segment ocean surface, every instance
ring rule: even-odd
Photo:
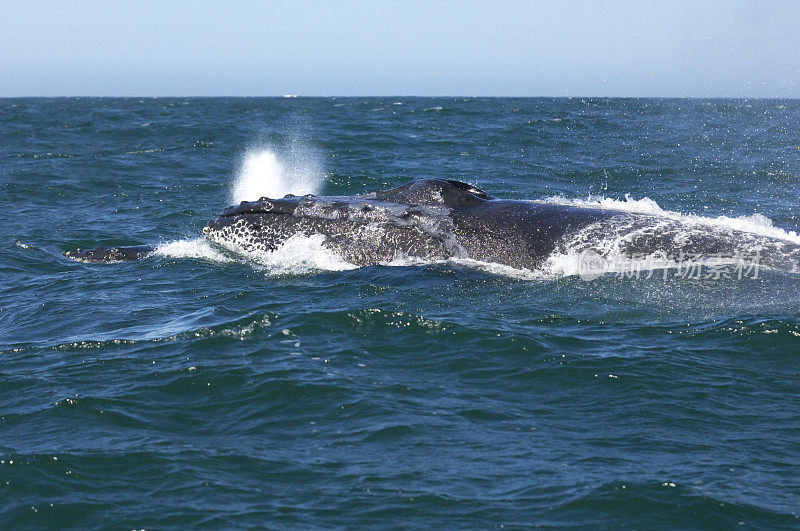
[[[738,275],[688,274],[678,265],[647,275],[612,269],[590,279],[576,274],[569,255],[552,256],[546,271],[512,270],[492,264],[457,261],[354,267],[323,249],[318,238],[302,239],[267,256],[250,256],[213,246],[201,237],[204,224],[232,202],[288,193],[352,194],[431,177],[463,180],[497,196],[660,214],[682,222],[752,232],[800,244],[800,100],[557,99],[404,98],[0,99],[0,511],[0,527],[165,528],[210,527],[528,527],[800,528],[800,274],[761,268]],[[160,244],[155,255],[132,263],[84,264],[61,255],[82,246]]]

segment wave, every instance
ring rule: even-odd
[[[724,229],[730,229],[757,235],[784,240],[800,245],[800,235],[794,231],[789,231],[775,226],[772,220],[766,216],[758,213],[746,216],[730,217],[723,215],[711,218],[691,213],[687,214],[663,209],[653,200],[647,197],[636,200],[626,194],[622,200],[600,196],[595,197],[591,196],[586,199],[573,199],[560,196],[554,196],[532,202],[565,205],[642,214],[650,214],[664,218],[683,221],[688,225],[700,225]]]
[[[168,258],[195,259],[221,263],[229,263],[234,262],[247,263],[271,276],[302,275],[324,271],[343,271],[358,267],[344,260],[324,246],[325,237],[320,234],[308,236],[297,234],[287,239],[277,250],[266,252],[250,252],[233,245],[224,247],[203,238],[180,240],[162,244],[156,248],[154,255]]]
[[[236,261],[233,258],[221,252],[204,237],[187,240],[180,240],[162,244],[158,246],[153,255],[170,258],[183,258],[207,260],[207,261],[223,263]]]
[[[425,259],[416,257],[400,257],[391,261],[382,263],[379,265],[394,267],[427,266],[432,266],[451,267],[459,269],[467,269],[487,273],[494,276],[504,277],[517,280],[542,280],[548,278],[548,274],[542,270],[533,270],[525,268],[516,268],[508,265],[465,258],[460,258],[456,257],[440,260]]]
[[[795,232],[776,227],[771,219],[762,214],[734,217],[724,216],[710,217],[665,210],[650,198],[634,199],[626,194],[624,200],[602,197],[590,197],[586,199],[571,199],[558,195],[533,202],[555,204],[622,212],[631,214],[602,223],[589,226],[568,237],[546,260],[542,268],[547,276],[563,276],[578,275],[592,278],[611,273],[639,278],[681,276],[685,278],[757,278],[761,268],[777,269],[792,273],[798,273],[800,236]],[[715,242],[707,246],[717,250],[701,255],[693,251],[696,242]]]
[[[271,276],[301,275],[325,271],[343,271],[357,268],[357,266],[344,260],[324,246],[325,239],[323,235],[317,234],[310,236],[297,234],[287,239],[277,250],[267,252],[249,253],[257,266]]]

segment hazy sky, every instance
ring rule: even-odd
[[[800,0],[716,1],[460,1],[199,1],[80,1],[0,0],[0,96],[107,95],[446,95],[543,96],[723,96],[800,97]]]

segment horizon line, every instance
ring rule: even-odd
[[[380,95],[313,95],[295,94],[273,95],[91,95],[50,95],[0,96],[0,99],[79,99],[83,98],[102,99],[153,99],[166,98],[179,99],[230,99],[234,98],[249,99],[345,99],[387,99],[396,98],[419,99],[588,99],[647,99],[706,100],[799,100],[800,96],[652,96],[588,95],[564,95],[558,96],[536,95],[529,96],[491,95],[407,95],[398,94]]]

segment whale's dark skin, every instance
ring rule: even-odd
[[[498,199],[468,184],[452,180],[428,179],[412,182],[392,189],[351,196],[288,196],[277,199],[263,198],[226,208],[203,229],[208,240],[230,248],[252,253],[273,251],[295,235],[322,237],[322,245],[349,262],[361,266],[385,263],[398,259],[442,260],[452,258],[464,258],[528,269],[536,269],[554,252],[598,252],[602,255],[644,256],[656,253],[673,261],[701,255],[738,257],[757,249],[764,251],[756,258],[771,267],[796,271],[800,260],[800,246],[790,242],[730,229],[710,227],[661,216],[542,202]],[[89,262],[107,262],[133,260],[147,255],[155,249],[152,245],[88,249],[65,253],[69,258]]]
[[[458,181],[431,179],[414,182],[389,190],[354,196],[338,197],[290,196],[280,199],[263,199],[230,207],[208,223],[205,231],[211,241],[234,243],[248,251],[272,251],[294,234],[325,235],[324,245],[346,260],[357,265],[368,265],[389,262],[397,258],[443,259],[458,257],[498,263],[520,268],[534,268],[552,252],[564,235],[617,214],[610,211],[493,198],[483,191]]]

